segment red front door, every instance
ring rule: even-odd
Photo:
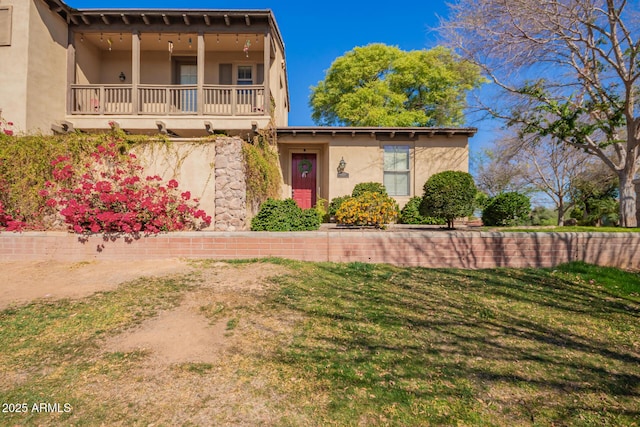
[[[292,156],[292,197],[300,208],[305,209],[313,207],[316,202],[317,161],[315,153],[294,153]]]

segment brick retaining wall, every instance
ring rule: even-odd
[[[365,231],[320,231],[283,233],[263,232],[184,232],[145,237],[134,240],[121,238],[106,240],[100,235],[91,236],[81,243],[77,235],[59,232],[0,233],[0,261],[37,260],[52,260],[76,262],[98,259],[113,260],[180,258],[199,258],[228,259],[278,257],[309,261],[360,262],[388,263],[401,266],[487,268],[499,266],[520,267],[547,267],[574,260],[581,260],[589,263],[635,269],[640,269],[640,233],[521,233],[425,231],[397,232]]]

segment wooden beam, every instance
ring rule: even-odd
[[[130,23],[130,22],[128,18],[125,14],[121,14],[121,17],[124,24],[129,25]]]
[[[229,16],[226,13],[224,16],[224,19],[226,26],[230,26],[231,25]]]
[[[162,14],[162,18],[164,22],[166,25],[170,25],[170,21],[169,17],[165,14]]]
[[[150,21],[148,17],[144,14],[141,14],[142,19],[143,21],[146,25],[150,25]]]
[[[109,20],[107,16],[103,14],[100,15],[102,20],[106,25],[110,25],[110,24]]]
[[[68,14],[68,20],[72,22],[74,25],[78,25],[78,21],[76,17],[74,15]]]
[[[90,21],[88,17],[87,16],[83,14],[82,16],[81,14],[81,19],[82,19],[85,25],[90,25]]]
[[[204,21],[207,26],[210,26],[211,22],[210,23],[210,18],[206,13],[204,16],[203,14]]]
[[[247,26],[250,26],[251,24],[250,18],[248,14],[245,14],[245,22]]]
[[[185,14],[182,15],[185,25],[189,26],[190,24],[190,22],[189,17]]]

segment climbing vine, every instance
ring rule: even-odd
[[[55,224],[55,210],[45,204],[47,200],[40,192],[45,186],[45,182],[52,180],[54,167],[51,161],[62,156],[68,156],[73,164],[84,164],[99,145],[114,143],[119,155],[123,156],[129,152],[131,146],[140,142],[150,140],[150,137],[127,135],[118,130],[103,134],[88,134],[76,133],[65,135],[9,135],[0,132],[0,202],[3,206],[5,215],[10,215],[17,221],[22,221],[27,224],[25,228],[30,229],[52,228]]]
[[[281,177],[279,163],[279,159],[276,146],[275,133],[269,127],[255,136],[251,142],[244,142],[242,148],[245,166],[245,174],[247,190],[247,204],[253,213],[257,212],[261,203],[270,198],[279,199],[281,191]]]

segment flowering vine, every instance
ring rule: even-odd
[[[14,219],[13,216],[6,212],[2,202],[0,202],[0,230],[12,231],[16,232],[21,231],[25,228],[27,224],[25,222]]]
[[[189,191],[181,192],[178,188],[178,182],[173,179],[164,184],[158,175],[143,177],[143,168],[133,153],[125,157],[119,155],[114,143],[110,143],[106,146],[100,145],[90,157],[91,162],[79,167],[74,167],[69,156],[61,156],[53,160],[53,181],[46,182],[46,189],[41,191],[41,196],[47,197],[47,206],[58,209],[71,231],[78,233],[104,233],[152,234],[168,231],[201,229],[210,225],[211,217],[198,207],[199,199],[192,199]]]
[[[12,136],[14,135],[14,131],[13,129],[14,123],[5,119],[0,115],[0,133],[4,133],[5,135]]]

